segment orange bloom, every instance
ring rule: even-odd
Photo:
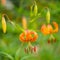
[[[53,25],[48,24],[46,27],[45,23],[43,26],[42,24],[41,31],[42,33],[46,35],[46,34],[50,34],[53,33],[58,32],[58,24],[55,22],[53,22],[53,24],[55,28],[54,30],[52,26]]]
[[[20,41],[25,42],[35,42],[38,37],[37,33],[33,31],[27,30],[26,31],[20,34],[19,39]]]

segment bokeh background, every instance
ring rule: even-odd
[[[31,21],[30,17],[30,13],[31,9],[30,8],[32,4],[33,6],[34,0],[0,0],[0,60],[60,60],[60,0],[35,0],[37,4],[38,8],[38,13],[42,13],[41,14],[38,18],[34,17],[32,17],[37,19],[32,22],[32,23],[28,21]],[[22,33],[23,26],[22,25],[22,17],[25,16],[27,20],[27,24],[28,28],[29,29],[33,30],[37,32],[39,36],[36,42],[32,43],[32,45],[36,45],[37,46],[38,44],[39,48],[39,53],[37,54],[26,54],[24,51],[24,46],[25,48],[27,44],[23,44],[25,45],[21,46],[21,43],[23,43],[19,41],[19,37],[20,33]],[[40,32],[40,27],[41,29],[42,24],[46,23],[46,11],[48,11],[44,8],[47,7],[50,9],[51,17],[51,24],[54,20],[55,21],[57,22],[59,26],[59,30],[57,34],[56,32],[54,35],[57,40],[57,42],[53,44],[47,44],[47,40],[49,37],[49,35],[45,36]],[[10,18],[8,19],[5,15],[5,17],[7,24],[7,31],[5,35],[2,30],[2,26],[1,21],[2,21],[1,17],[2,19],[2,14],[5,14]],[[9,19],[12,21],[16,24],[16,27],[15,27],[10,23],[9,23]]]

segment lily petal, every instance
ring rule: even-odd
[[[58,32],[58,24],[55,22],[53,22],[53,24],[55,28],[53,31],[54,33],[57,32]]]
[[[45,24],[43,26],[42,24],[41,31],[42,33],[46,35],[47,33],[47,28]]]

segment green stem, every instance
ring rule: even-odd
[[[28,45],[29,47],[32,46],[31,42],[29,42]]]
[[[52,39],[56,39],[55,38],[53,35],[53,34],[50,35],[50,40]]]
[[[23,42],[17,50],[15,56],[15,60],[19,60],[20,56],[20,54],[21,48],[22,48],[24,43]]]

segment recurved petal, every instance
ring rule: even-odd
[[[55,28],[53,31],[54,32],[58,32],[58,24],[55,22],[53,22],[53,24]]]

